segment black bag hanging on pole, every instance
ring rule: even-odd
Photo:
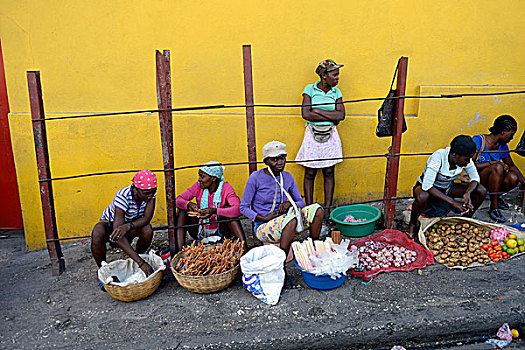
[[[516,148],[516,153],[521,156],[525,157],[525,130],[521,138],[521,139]]]
[[[395,70],[394,75],[389,92],[381,107],[378,111],[378,125],[376,129],[376,137],[387,137],[393,135],[393,127],[394,117],[395,99],[390,99],[396,95],[396,89],[393,89],[393,84],[395,80],[397,73],[399,61]],[[402,131],[403,133],[407,130],[407,126],[403,115],[403,120]]]

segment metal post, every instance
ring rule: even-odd
[[[245,97],[246,111],[247,138],[248,144],[248,157],[250,162],[257,162],[256,150],[255,135],[254,106],[253,108],[254,101],[253,92],[252,65],[251,52],[251,45],[243,45],[243,58],[244,80]],[[249,164],[249,174],[257,170],[257,163],[253,163]]]
[[[51,178],[45,121],[40,74],[38,71],[28,71],[27,75],[31,112],[33,123],[33,129],[38,171],[40,186],[40,191],[46,240],[51,262],[53,276],[59,275],[65,271],[65,263],[58,238],[52,187]]]
[[[404,99],[397,99],[395,104],[392,143],[387,161],[385,181],[384,198],[389,198],[396,197],[397,191],[399,164],[399,155],[401,147],[402,129],[404,114]],[[396,96],[405,96],[408,59],[407,57],[400,57],[398,64],[398,71],[396,92]],[[392,228],[395,211],[395,200],[385,200],[383,203],[383,208],[386,228]]]
[[[174,163],[173,140],[172,111],[160,111],[159,118],[164,168],[168,229],[169,247],[171,256],[175,256],[176,247],[175,232],[174,228],[175,224],[175,184]],[[165,49],[163,53],[157,50],[156,53],[156,80],[158,107],[160,109],[172,109],[171,86],[170,57],[170,51]]]

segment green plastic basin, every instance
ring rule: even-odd
[[[336,225],[337,229],[342,233],[340,234],[351,237],[361,237],[369,235],[374,231],[376,222],[381,216],[380,210],[372,206],[363,204],[354,204],[336,208],[331,212],[330,216]],[[352,223],[344,222],[345,217],[350,214],[356,219],[365,219],[368,220],[364,222]]]

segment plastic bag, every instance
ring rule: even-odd
[[[434,258],[432,252],[410,239],[408,239],[405,233],[395,230],[387,229],[376,235],[365,237],[351,244],[358,247],[358,248],[365,245],[367,241],[374,241],[394,245],[415,251],[417,255],[415,261],[409,264],[399,267],[386,267],[373,270],[357,271],[354,268],[351,272],[353,275],[361,277],[364,282],[367,282],[376,277],[379,273],[384,272],[404,271],[408,272],[417,269],[422,269],[429,265],[434,265]]]
[[[110,263],[102,262],[102,265],[98,271],[98,276],[99,280],[106,284],[111,284],[121,286],[126,286],[135,283],[140,283],[152,278],[158,273],[162,273],[162,271],[166,269],[166,267],[161,257],[153,253],[148,254],[140,254],[140,257],[146,261],[151,266],[154,271],[147,279],[145,274],[131,258],[124,260],[117,260]]]
[[[525,130],[524,133],[523,133],[520,141],[516,147],[516,153],[521,156],[525,157]]]
[[[348,250],[349,240],[344,240],[339,244],[332,244],[332,252],[326,252],[318,257],[314,255],[309,257],[313,268],[310,272],[315,274],[317,276],[327,274],[334,280],[341,277],[343,275],[351,268],[356,267],[359,261],[357,249],[352,250]]]
[[[273,245],[264,245],[252,249],[240,258],[240,265],[243,275],[242,279],[244,287],[257,298],[267,304],[274,305],[278,303],[285,276],[284,269],[285,254],[283,250]]]
[[[509,325],[505,322],[499,329],[497,333],[497,335],[499,339],[490,339],[486,341],[486,343],[495,345],[501,348],[508,346],[512,341],[513,336],[512,335]]]

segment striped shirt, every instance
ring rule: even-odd
[[[110,222],[114,222],[115,209],[116,207],[120,209],[125,212],[125,222],[129,222],[138,218],[142,216],[144,212],[147,202],[144,201],[138,206],[133,196],[132,185],[129,185],[119,190],[116,194],[113,200],[109,206],[105,209],[100,219],[101,220],[105,220]],[[153,197],[154,199],[156,196],[156,192]]]
[[[458,178],[463,169],[467,172],[471,180],[479,182],[480,178],[473,161],[470,159],[469,164],[464,167],[457,166],[453,169],[450,169],[450,164],[448,160],[448,157],[450,153],[450,147],[438,150],[431,155],[427,162],[424,172],[417,180],[422,184],[422,190],[427,191],[434,186],[441,189],[449,189],[452,185],[454,180]]]

